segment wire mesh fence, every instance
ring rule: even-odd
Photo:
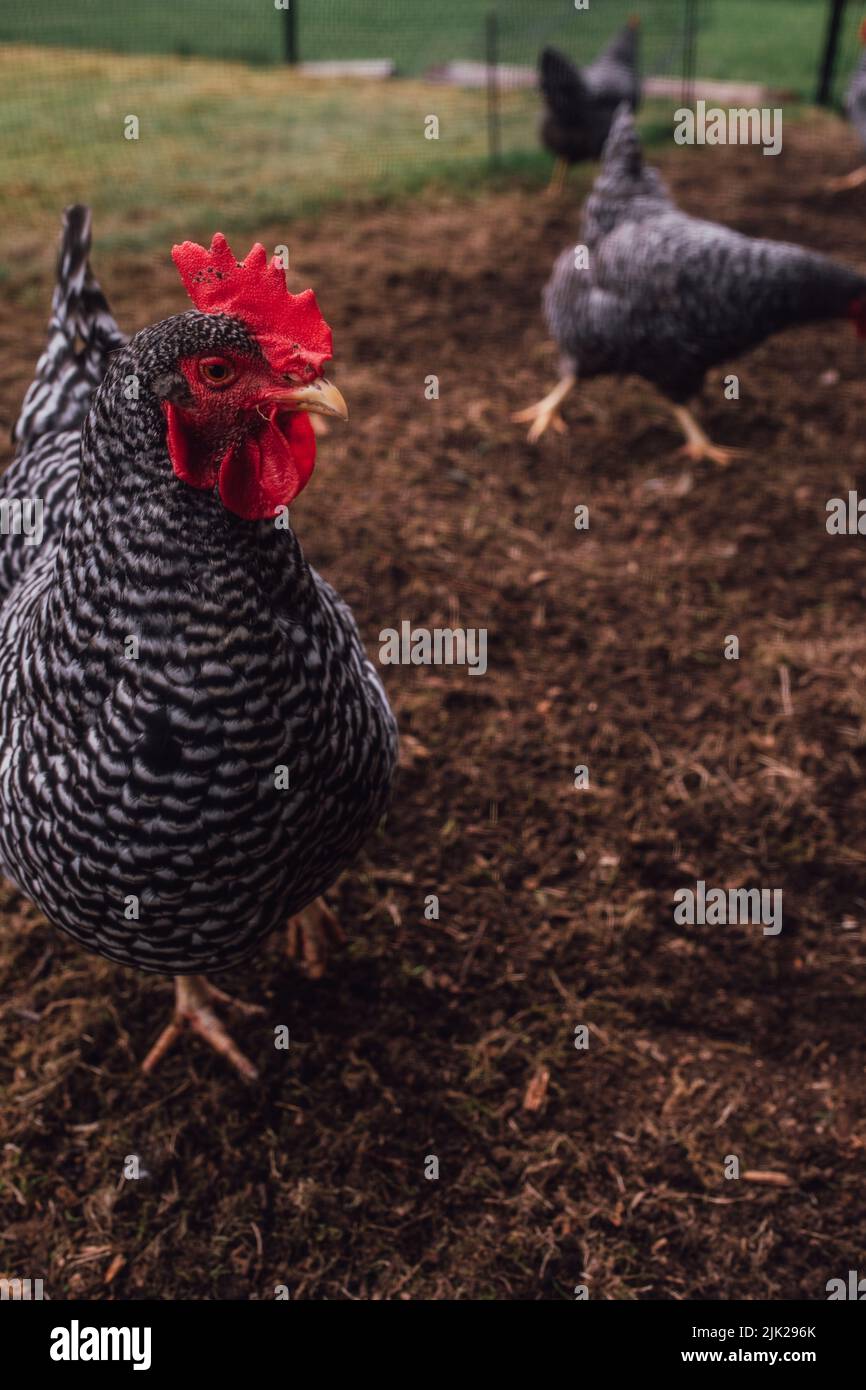
[[[7,202],[23,246],[32,227],[53,224],[59,204],[79,199],[95,204],[102,236],[121,243],[205,233],[218,223],[247,228],[376,190],[408,189],[434,175],[471,182],[490,159],[519,169],[546,159],[539,149],[536,67],[540,48],[555,44],[578,64],[589,62],[634,11],[641,19],[641,68],[667,109],[688,97],[693,76],[748,80],[812,99],[826,30],[827,7],[819,0],[596,0],[581,10],[573,0],[441,0],[432,7],[408,0],[153,0],[144,4],[121,0],[5,1],[0,16],[0,95]],[[842,17],[831,99],[839,103],[858,52],[856,6],[849,2]]]
[[[135,241],[170,232],[202,230],[228,215],[252,224],[315,208],[324,200],[412,185],[434,174],[471,178],[488,158],[538,160],[538,96],[534,86],[538,52],[546,44],[557,44],[578,63],[590,61],[636,8],[635,0],[596,0],[584,11],[569,0],[448,0],[430,7],[407,0],[291,0],[291,10],[260,0],[240,6],[232,0],[151,0],[145,5],[96,0],[43,0],[38,7],[8,0],[0,16],[3,80],[0,84],[7,175],[21,226],[55,215],[59,203],[80,198],[95,204],[104,236]],[[643,67],[646,72],[676,76],[683,71],[685,0],[656,0],[643,8]]]
[[[647,39],[651,67],[676,60],[666,51],[681,22],[689,0],[594,0],[583,9],[570,0],[441,0],[433,7],[406,0],[247,0],[239,5],[238,0],[150,0],[146,5],[98,0],[41,0],[38,8],[18,0],[7,0],[0,15],[0,41],[112,50],[118,52],[197,56],[253,64],[277,64],[291,57],[300,62],[388,60],[400,76],[418,76],[457,57],[483,59],[487,18],[493,13],[499,20],[502,62],[533,62],[538,46],[551,42],[571,47],[577,59],[592,57],[593,48],[633,12],[651,16]]]

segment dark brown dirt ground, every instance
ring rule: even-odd
[[[643,383],[595,382],[584,392],[608,417],[593,423],[570,406],[571,433],[530,448],[507,414],[549,388],[554,360],[537,304],[553,256],[576,235],[577,189],[556,205],[521,187],[462,203],[444,194],[295,231],[295,261],[336,329],[339,380],[353,410],[349,428],[324,440],[315,479],[292,513],[309,556],[352,602],[373,651],[380,628],[399,624],[487,626],[490,669],[482,680],[455,669],[391,668],[384,673],[409,747],[389,822],[330,896],[352,938],[323,982],[309,982],[273,947],[222,983],[268,1012],[235,1032],[264,1075],[250,1091],[196,1040],[187,1042],[147,1081],[136,1070],[171,1006],[170,985],[87,957],[8,890],[0,933],[2,1273],[42,1277],[52,1297],[269,1299],[280,1283],[296,1298],[562,1299],[581,1281],[599,1299],[825,1298],[825,1281],[864,1265],[864,1032],[866,646],[863,539],[827,536],[825,502],[864,482],[864,347],[845,324],[790,332],[738,362],[741,401],[723,400],[720,371],[708,383],[699,411],[711,434],[750,453],[726,471],[676,458],[677,435]],[[856,147],[833,126],[792,126],[778,160],[754,150],[670,151],[659,159],[685,206],[753,232],[794,239],[866,266],[866,191],[830,199],[818,190],[823,175],[851,167]],[[50,275],[48,246],[0,307],[0,427],[10,422],[40,345]],[[713,885],[782,887],[784,932],[673,925],[672,893],[700,878]],[[169,258],[100,262],[96,266],[128,327],[184,307]],[[538,1110],[524,1108],[527,1085],[547,1068],[550,1082]],[[728,1153],[749,1173],[783,1175],[773,1182],[722,1177]],[[290,1052],[273,1050],[273,1024],[290,1026]],[[590,505],[590,532],[574,531],[573,507]],[[590,765],[591,790],[571,786],[576,763]],[[127,1154],[139,1154],[144,1177],[123,1181]],[[441,377],[440,402],[423,400],[427,373]],[[740,662],[721,658],[728,633],[740,636]],[[423,920],[426,894],[440,895],[440,921]],[[576,1024],[591,1028],[589,1051],[572,1046]],[[428,1154],[440,1158],[439,1181],[423,1177]]]

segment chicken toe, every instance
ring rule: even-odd
[[[852,171],[847,175],[829,180],[824,186],[824,191],[831,193],[836,193],[853,189],[862,185],[866,180],[866,165],[862,165]]]
[[[212,1007],[213,1003],[221,1003],[248,1015],[262,1014],[264,1010],[259,1006],[237,1001],[200,975],[175,977],[176,999],[174,1016],[150,1050],[142,1065],[142,1072],[150,1074],[187,1027],[227,1059],[245,1081],[254,1081],[258,1075],[257,1069],[239,1050]]]
[[[728,448],[714,445],[692,414],[685,406],[672,406],[673,413],[685,436],[685,442],[677,452],[694,462],[699,462],[706,459],[720,466],[726,466],[736,459],[745,457],[745,451],[734,448]]]
[[[561,403],[576,383],[576,376],[568,375],[561,378],[554,389],[540,401],[521,411],[513,413],[511,417],[514,422],[531,424],[527,435],[528,441],[534,443],[551,427],[558,433],[566,433],[566,426],[560,414]]]

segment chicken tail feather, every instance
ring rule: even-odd
[[[68,207],[64,212],[56,278],[46,344],[11,436],[19,454],[43,434],[81,427],[93,394],[107,369],[110,354],[125,344],[126,338],[117,325],[106,298],[88,263],[91,244],[91,210],[79,204]]]

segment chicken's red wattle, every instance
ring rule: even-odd
[[[219,491],[223,505],[246,520],[273,518],[279,507],[289,505],[306,485],[313,471],[316,451],[314,430],[305,414],[280,412],[275,408],[262,428],[228,451],[219,466]]]
[[[315,435],[308,417],[304,413],[281,411],[274,405],[258,428],[220,456],[212,453],[186,429],[181,412],[168,402],[164,407],[167,423],[167,446],[174,472],[181,481],[200,489],[210,489],[218,484],[220,497],[226,508],[246,520],[272,519],[280,506],[288,506],[305,487],[313,472],[316,454]]]

